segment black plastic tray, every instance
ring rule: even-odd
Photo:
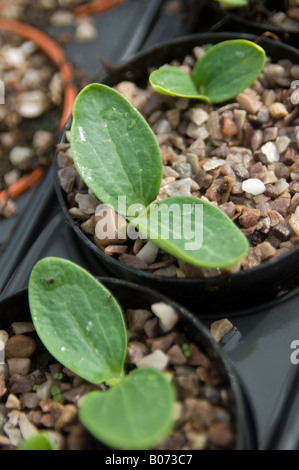
[[[260,449],[272,449],[299,450],[299,397],[297,393],[299,382],[299,371],[297,366],[291,362],[291,343],[299,338],[299,285],[287,296],[281,299],[248,311],[248,315],[236,315],[231,320],[235,328],[223,339],[221,346],[239,375],[248,394],[253,411],[258,435],[258,445]],[[67,225],[55,196],[53,171],[50,169],[45,179],[39,187],[35,188],[19,202],[24,205],[16,224],[7,233],[5,249],[0,255],[0,300],[26,287],[32,267],[40,259],[47,256],[59,256],[73,261],[99,275],[106,276],[106,271],[101,273],[95,259],[78,244],[77,238]],[[123,61],[135,52],[159,42],[167,41],[171,38],[182,33],[180,16],[175,15],[171,18],[164,15],[162,9],[163,1],[150,0],[146,2],[139,0],[132,0],[96,19],[98,28],[111,18],[114,25],[113,31],[105,29],[105,41],[99,36],[97,44],[86,46],[90,65],[89,75],[93,80],[96,74],[92,64],[99,66],[98,55],[106,54],[105,60],[115,64]],[[143,24],[142,33],[137,27],[135,35],[135,24],[133,13],[137,7]],[[117,29],[124,21],[124,17],[130,19],[126,25],[134,24],[134,28]],[[74,48],[75,59],[80,63],[81,59]],[[0,223],[1,236],[5,234],[4,225]],[[212,317],[202,321],[209,327]],[[116,35],[115,31],[122,31],[126,37]],[[184,29],[183,34],[198,31]],[[119,49],[115,50],[111,45],[119,43]]]

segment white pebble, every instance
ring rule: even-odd
[[[27,166],[26,165],[30,158],[32,158],[34,154],[31,148],[27,147],[15,146],[11,151],[9,155],[9,159],[10,161],[14,166],[22,168],[22,167]]]
[[[150,354],[145,356],[139,361],[138,360],[137,367],[139,368],[146,367],[150,367],[161,371],[165,369],[168,364],[168,358],[166,354],[161,351],[161,350],[157,349],[157,350]]]
[[[261,151],[266,155],[268,162],[276,162],[280,160],[280,157],[276,146],[274,142],[268,142],[261,147]]]
[[[23,52],[21,48],[12,47],[8,47],[4,49],[3,53],[3,57],[4,59],[10,66],[15,67],[20,67],[24,64],[25,58],[24,52]]]
[[[27,57],[31,55],[37,51],[37,45],[35,42],[28,40],[30,41],[26,41],[22,44],[21,44],[20,48],[25,56]]]
[[[210,171],[215,169],[223,165],[226,162],[222,159],[215,158],[211,158],[203,164],[203,167],[204,171]]]
[[[31,91],[28,91],[20,94],[18,100],[17,106],[17,110],[20,115],[25,118],[35,118],[40,116],[46,111],[48,104],[46,95],[40,90],[35,90]]]
[[[75,39],[80,42],[88,42],[92,41],[97,37],[98,33],[97,29],[93,23],[84,19],[84,22],[82,19],[77,26],[75,33]]]
[[[149,240],[137,254],[136,256],[147,264],[149,265],[153,263],[154,263],[155,260],[157,256],[159,249],[159,247],[153,243],[151,242]]]
[[[191,178],[183,178],[185,179],[178,180],[171,183],[167,186],[165,187],[167,192],[168,196],[187,195],[191,195],[191,185],[192,181]]]
[[[158,134],[166,134],[171,132],[172,130],[172,128],[168,120],[164,119],[161,119],[157,124],[156,129],[155,127],[155,132]]]
[[[275,184],[275,186],[278,190],[279,195],[281,194],[288,189],[289,185],[285,178],[280,178]]]
[[[242,186],[242,190],[246,192],[255,196],[265,193],[266,187],[262,181],[256,178],[251,178],[244,181],[243,180]]]
[[[21,413],[19,419],[19,426],[23,439],[27,439],[33,436],[33,435],[37,434],[38,431],[36,427],[30,422],[25,413]]]
[[[159,318],[159,322],[161,329],[165,332],[170,331],[176,324],[178,320],[178,316],[176,312],[173,307],[163,302],[159,302],[154,304],[153,304],[151,308],[153,313]]]
[[[293,65],[295,66],[291,67],[290,71],[293,78],[295,79],[299,79],[299,65]]]
[[[199,126],[198,126],[192,122],[191,121],[187,128],[186,132],[187,136],[196,140],[199,139],[205,140],[206,139],[209,137],[209,132],[206,127],[205,125]]]
[[[28,374],[30,370],[30,368],[31,362],[29,358],[10,358],[12,359],[8,359],[8,365],[10,373],[10,375],[12,375],[16,374],[24,376]]]
[[[208,113],[202,109],[198,107],[199,108],[191,108],[186,114],[186,115],[196,126],[200,126],[205,123],[208,119]]]
[[[280,136],[276,139],[275,143],[278,153],[281,154],[286,151],[291,141],[291,140],[289,137],[285,136]]]
[[[0,352],[2,348],[1,347],[2,346],[4,347],[9,337],[8,333],[4,330],[0,330],[0,350]]]

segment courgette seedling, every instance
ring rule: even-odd
[[[204,55],[195,64],[192,75],[185,71],[179,67],[169,66],[163,66],[151,73],[149,80],[154,89],[158,92],[175,96],[197,99],[214,104],[221,103],[235,97],[245,89],[249,87],[262,71],[265,61],[265,52],[259,45],[247,40],[238,39],[223,41],[209,48]]]
[[[30,276],[28,292],[31,315],[37,334],[51,355],[62,364],[90,383],[97,385],[105,383],[109,389],[104,392],[97,389],[86,394],[79,405],[79,419],[92,435],[108,446],[119,449],[146,449],[152,447],[169,434],[173,426],[173,407],[175,399],[175,391],[171,375],[152,368],[137,368],[126,374],[125,363],[127,352],[127,334],[123,312],[117,301],[103,285],[84,269],[67,260],[51,257],[40,260],[34,267]],[[52,283],[46,282],[51,277]]]
[[[172,196],[157,204],[156,200],[161,184],[163,167],[161,155],[156,137],[148,124],[139,112],[116,90],[105,85],[93,83],[84,88],[77,97],[74,106],[70,140],[73,159],[76,167],[83,180],[96,197],[104,204],[110,206],[119,214],[126,217],[130,227],[135,227],[143,237],[152,241],[165,251],[177,258],[197,266],[212,268],[225,268],[235,264],[245,256],[249,248],[248,240],[234,223],[218,208],[199,198],[188,196]],[[149,80],[155,89],[164,93],[192,98],[197,98],[213,103],[227,100],[245,89],[257,78],[263,67],[265,59],[265,51],[248,40],[225,41],[210,48],[195,66],[194,78],[179,68],[167,66],[152,73]]]

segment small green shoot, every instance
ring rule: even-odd
[[[193,76],[178,67],[168,66],[164,66],[151,73],[149,79],[152,86],[157,92],[174,96],[192,98],[215,104],[224,102],[233,98],[250,86],[262,71],[265,61],[265,52],[260,46],[250,41],[240,39],[236,40],[230,40],[221,42],[208,49],[204,56],[196,62],[193,72]]]
[[[54,400],[54,401],[58,401],[57,402],[61,401],[62,397],[61,391],[60,390],[58,386],[52,386],[51,389],[51,393]]]
[[[54,448],[52,444],[48,438],[44,435],[42,433],[38,433],[23,441],[22,442],[17,449],[17,450],[26,451],[47,451],[54,450]]]
[[[59,380],[59,381],[63,379],[63,374],[61,373],[55,373],[54,375],[53,373],[53,377],[55,380]]]
[[[187,358],[191,356],[191,351],[189,345],[186,343],[185,343],[182,345],[182,349],[183,353]]]
[[[82,268],[69,261],[57,258],[44,258],[35,265],[30,276],[28,293],[31,315],[36,331],[44,345],[56,360],[90,382],[97,385],[104,383],[110,388],[106,391],[94,391],[86,394],[80,405],[79,412],[80,420],[91,433],[105,444],[120,449],[144,449],[151,448],[168,435],[173,426],[173,407],[175,399],[175,391],[170,375],[150,368],[136,369],[125,375],[124,364],[127,352],[127,333],[122,310],[117,301],[105,287]],[[53,399],[60,401],[62,393],[57,385],[51,388]],[[43,282],[44,276],[55,280],[50,284]]]
[[[123,96],[110,87],[99,84],[91,84],[82,90],[75,101],[71,131],[71,146],[73,159],[79,173],[86,184],[101,202],[112,207],[117,213],[124,215],[131,226],[136,227],[139,232],[167,252],[193,265],[210,267],[225,268],[241,260],[246,254],[249,248],[248,240],[234,223],[218,208],[192,196],[168,198],[157,206],[155,202],[162,181],[162,159],[156,137],[144,119]]]

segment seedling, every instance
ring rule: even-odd
[[[249,0],[216,0],[217,2],[226,7],[233,8],[237,8],[247,6],[249,2]]]
[[[24,440],[17,449],[17,450],[26,451],[47,451],[54,450],[54,448],[51,442],[48,438],[47,436],[40,432],[41,433],[37,433],[31,437]]]
[[[32,318],[36,331],[44,345],[56,360],[89,382],[96,385],[104,383],[110,388],[106,391],[95,390],[84,396],[79,408],[79,416],[82,423],[95,437],[108,446],[120,449],[146,449],[152,447],[169,434],[173,426],[173,406],[175,398],[174,386],[170,375],[151,368],[136,368],[127,375],[124,369],[127,350],[127,335],[123,312],[117,301],[105,287],[86,271],[72,262],[57,258],[45,258],[38,262],[33,269],[29,281],[29,302]],[[53,392],[54,399],[62,399],[58,386]],[[56,281],[50,284],[43,282],[44,275]]]
[[[117,91],[105,85],[93,83],[84,88],[77,97],[73,109],[73,120],[71,130],[71,146],[72,154],[77,170],[88,187],[103,204],[110,206],[119,214],[125,216],[129,226],[136,228],[143,237],[148,239],[173,256],[193,265],[212,268],[226,268],[240,261],[246,254],[249,248],[248,240],[234,223],[218,208],[199,198],[188,196],[173,196],[157,204],[156,199],[161,185],[162,175],[162,159],[156,137],[142,115]],[[262,48],[248,41],[225,41],[210,48],[202,59],[196,64],[194,79],[179,68],[165,67],[154,72],[150,78],[152,84],[157,90],[178,96],[188,96],[210,102],[218,102],[226,100],[240,92],[254,81],[262,70],[265,58],[265,53]],[[171,80],[166,87],[166,75]],[[200,94],[195,90],[201,88]],[[163,76],[163,87],[160,80]]]
[[[263,68],[265,60],[265,51],[259,46],[250,41],[244,40],[228,40],[215,45],[207,50],[204,56],[197,61],[194,68],[192,76],[181,68],[172,66],[164,66],[151,73],[149,80],[154,89],[158,92],[175,96],[197,99],[210,103],[220,103],[228,100],[234,97],[251,85],[261,72]]]

